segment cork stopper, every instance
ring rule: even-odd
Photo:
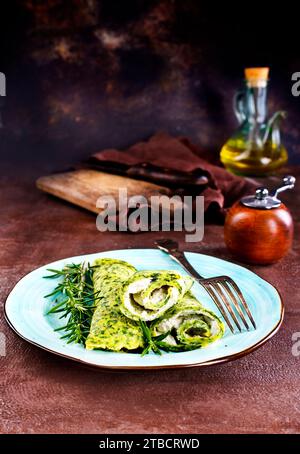
[[[267,67],[261,67],[257,68],[245,68],[245,76],[248,86],[255,87],[264,87],[267,85],[269,72],[269,68]]]

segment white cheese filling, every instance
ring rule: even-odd
[[[151,282],[151,278],[145,278],[138,281],[131,283],[128,287],[126,292],[124,296],[124,305],[127,310],[132,314],[137,316],[143,320],[147,321],[151,321],[157,318],[176,303],[179,298],[181,293],[177,287],[169,287],[168,290],[162,288],[154,290],[148,297],[143,300],[139,301],[139,296],[141,295],[137,295],[136,301],[134,295],[138,294],[147,288]],[[161,308],[153,309],[148,309],[142,306],[143,304],[147,305],[150,301],[152,305],[158,304],[163,300],[167,298],[169,293],[169,297],[166,303]]]
[[[196,312],[192,310],[188,311],[188,310],[183,313],[176,314],[168,319],[162,321],[157,327],[157,331],[160,333],[165,333],[172,330],[177,330],[180,326],[185,320],[185,319],[192,320],[194,319],[196,321],[200,319],[204,319],[211,331],[211,336],[213,337],[219,333],[220,328],[216,320],[206,315],[201,312]],[[170,345],[177,345],[176,339],[170,334],[163,340]],[[189,316],[193,315],[192,318]]]

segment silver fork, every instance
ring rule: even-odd
[[[241,333],[242,330],[240,322],[238,318],[242,321],[247,331],[250,330],[249,324],[246,317],[246,314],[255,330],[256,329],[256,325],[249,308],[241,291],[233,279],[228,276],[218,276],[210,278],[205,278],[196,271],[186,258],[183,252],[178,249],[178,243],[170,239],[163,239],[155,241],[155,243],[158,248],[169,255],[174,261],[178,263],[193,277],[203,286],[215,303],[231,331],[233,333],[235,333],[235,329],[233,326],[234,323]]]

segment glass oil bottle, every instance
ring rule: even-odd
[[[230,171],[236,174],[258,176],[268,175],[281,167],[287,162],[288,156],[287,151],[281,141],[279,125],[281,119],[285,116],[285,112],[279,111],[272,115],[271,118],[267,119],[267,89],[269,68],[246,68],[245,73],[246,85],[244,91],[236,93],[234,100],[234,111],[239,123],[239,127],[224,145],[221,150],[220,158],[225,167]]]

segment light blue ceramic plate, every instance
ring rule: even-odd
[[[48,264],[30,273],[19,281],[7,299],[5,307],[6,319],[15,332],[24,339],[48,351],[86,364],[105,368],[128,369],[165,368],[209,365],[221,362],[232,360],[251,352],[269,339],[280,327],[283,317],[283,305],[278,291],[270,284],[252,272],[238,265],[210,256],[194,253],[185,253],[188,259],[198,272],[207,277],[226,274],[235,280],[243,292],[257,325],[257,329],[233,335],[227,327],[223,338],[204,348],[182,353],[164,353],[160,356],[152,354],[142,357],[138,354],[101,351],[89,351],[78,345],[65,343],[53,329],[61,325],[57,315],[47,316],[45,315],[51,303],[43,297],[53,289],[55,281],[42,278],[49,273],[45,269],[50,268],[60,269],[68,263],[90,262],[99,257],[106,257],[126,260],[132,264],[138,269],[164,269],[177,270],[186,275],[181,268],[165,254],[156,249],[127,249],[73,257]],[[199,284],[195,283],[193,287],[193,291],[202,303],[221,317],[220,313],[206,292]]]

